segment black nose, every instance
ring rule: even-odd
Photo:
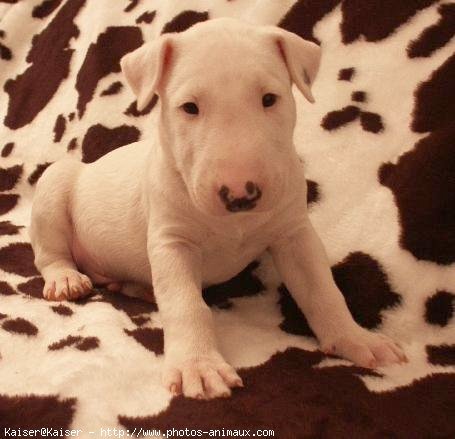
[[[262,194],[261,189],[254,183],[249,181],[245,184],[245,188],[247,195],[243,197],[239,198],[235,198],[230,195],[230,190],[226,185],[222,185],[218,193],[227,210],[231,212],[247,211],[252,209],[256,207],[256,202],[261,198]]]

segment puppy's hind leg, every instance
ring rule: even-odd
[[[129,282],[124,282],[121,287],[121,291],[124,295],[135,298],[138,298],[151,303],[155,303],[155,299],[153,293],[153,287],[150,285],[146,285],[137,283]]]
[[[114,293],[121,293],[126,296],[143,300],[152,303],[156,303],[153,292],[153,288],[152,285],[147,285],[135,282],[131,282],[112,282],[107,284],[106,287],[107,290]]]
[[[77,270],[71,251],[73,236],[73,232],[69,214],[70,210],[71,192],[76,180],[82,164],[72,159],[64,159],[53,164],[47,169],[38,182],[32,208],[30,232],[31,241],[35,256],[35,265],[40,271],[45,281],[43,296],[49,300],[74,300],[89,293],[92,289],[92,284],[89,278]]]

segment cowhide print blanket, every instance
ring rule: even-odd
[[[27,428],[79,429],[78,438],[101,437],[103,428],[129,435],[174,429],[174,437],[198,437],[215,429],[259,436],[258,430],[278,438],[455,438],[455,118],[455,3],[445,0],[267,0],[160,1],[156,0],[0,0],[0,438]],[[225,15],[239,16],[252,8],[251,15],[260,22],[277,24],[323,46],[323,61],[314,89],[316,103],[312,105],[296,94],[299,117],[294,141],[305,163],[310,191],[311,217],[326,246],[336,279],[356,320],[364,326],[392,336],[404,346],[410,363],[370,371],[321,353],[305,319],[278,278],[269,257],[254,261],[237,278],[203,292],[213,311],[222,352],[239,371],[246,385],[229,399],[202,402],[172,396],[160,385],[160,370],[163,359],[163,337],[158,309],[152,304],[97,289],[90,298],[77,303],[44,301],[41,294],[43,282],[34,265],[27,230],[34,187],[46,166],[67,154],[90,163],[109,151],[148,136],[154,129],[156,99],[141,114],[120,72],[119,58],[163,32],[180,32],[199,21]]]

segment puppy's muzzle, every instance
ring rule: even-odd
[[[218,193],[221,200],[228,211],[233,212],[248,211],[253,209],[257,206],[257,201],[261,198],[262,192],[258,185],[248,180],[245,185],[245,193],[242,197],[238,197],[234,196],[228,186],[222,185]]]

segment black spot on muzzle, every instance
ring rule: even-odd
[[[256,207],[256,202],[261,198],[262,194],[261,190],[254,182],[248,181],[245,186],[245,188],[247,195],[243,197],[239,198],[235,198],[229,194],[230,190],[227,186],[223,185],[219,191],[219,195],[227,210],[231,212],[235,212],[246,211],[250,210]]]

